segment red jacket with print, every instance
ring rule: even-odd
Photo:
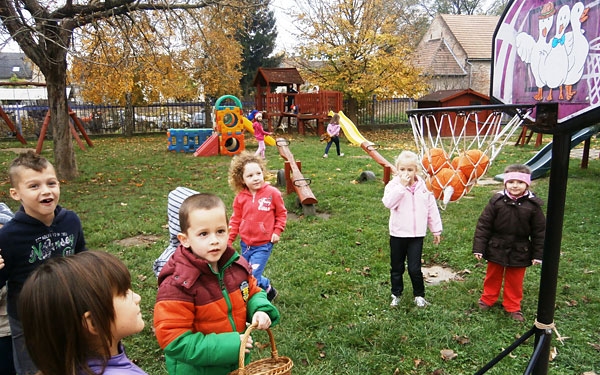
[[[273,233],[280,235],[285,229],[287,218],[287,213],[281,192],[276,188],[266,183],[254,195],[246,188],[236,196],[233,203],[233,213],[229,224],[230,230],[228,243],[232,244],[235,240],[238,234],[245,243],[250,246],[256,246],[265,244],[270,242]]]

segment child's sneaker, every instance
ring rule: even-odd
[[[342,153],[338,156],[343,157],[344,155],[344,153]]]
[[[511,318],[514,320],[521,322],[524,322],[525,320],[523,315],[521,311],[517,311],[515,312],[511,312],[509,313]]]
[[[483,311],[487,311],[491,309],[492,306],[485,304],[480,298],[478,302],[479,309]]]
[[[278,295],[278,294],[277,290],[273,287],[271,286],[267,292],[267,298],[270,302],[274,300]]]
[[[430,303],[426,301],[423,297],[419,296],[417,297],[415,297],[414,301],[416,305],[416,306],[420,307],[424,307],[430,304]]]
[[[324,158],[328,158],[328,154],[324,154],[323,157]]]
[[[392,300],[390,304],[391,307],[397,307],[399,303],[400,299],[400,297],[392,294],[392,296],[391,294]]]

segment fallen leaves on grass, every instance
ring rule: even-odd
[[[324,350],[323,350],[325,346],[325,343],[321,342],[316,342],[317,349],[319,350],[319,357],[321,358],[325,358],[326,356],[326,354]]]
[[[552,347],[549,354],[549,361],[553,361],[558,355],[558,351],[557,351],[556,347]]]
[[[453,338],[455,341],[462,345],[465,345],[470,343],[470,339],[467,337],[463,335],[454,335]]]
[[[449,360],[451,360],[457,357],[458,356],[453,350],[449,349],[443,349],[439,352],[441,353],[441,358],[446,361]]]
[[[371,275],[370,274],[371,270],[370,267],[366,266],[362,268],[361,275],[366,277]]]
[[[600,351],[600,344],[597,343],[593,343],[589,342],[587,343],[595,349],[595,350]]]
[[[565,301],[566,305],[570,307],[573,307],[578,305],[577,301],[573,300],[567,300],[569,301]]]

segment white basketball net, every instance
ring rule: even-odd
[[[599,104],[600,100],[600,36],[591,41],[590,42],[590,49],[588,54],[587,65],[587,72],[586,76],[588,85],[589,97],[589,101],[591,105]]]
[[[418,150],[417,154],[427,175],[427,183],[429,188],[440,202],[440,207],[444,210],[448,202],[458,200],[468,192],[486,172],[504,145],[524,121],[525,116],[530,114],[531,108],[517,109],[517,113],[508,122],[504,123],[509,116],[498,110],[465,109],[465,107],[453,110],[451,106],[442,110],[438,109],[427,112],[410,113],[409,117],[416,145]]]

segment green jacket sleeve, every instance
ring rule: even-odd
[[[173,359],[196,367],[219,366],[230,366],[238,363],[238,359],[241,341],[239,333],[233,332],[205,335],[199,332],[195,333],[190,331],[181,335],[170,343],[164,350],[165,354]]]
[[[276,307],[268,300],[266,292],[261,290],[260,292],[253,295],[249,300],[247,306],[247,311],[248,315],[247,320],[251,323],[254,313],[258,311],[262,311],[268,314],[271,320],[273,326],[279,323],[280,319],[280,314]]]

